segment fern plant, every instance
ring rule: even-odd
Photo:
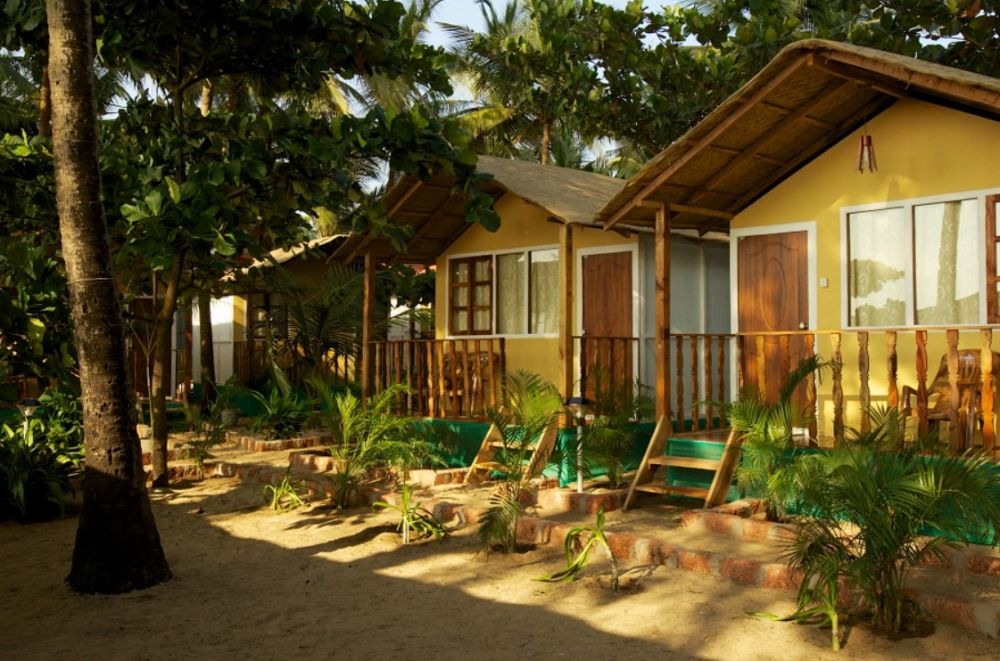
[[[767,403],[759,391],[753,388],[745,389],[738,400],[725,407],[726,415],[734,432],[743,435],[742,462],[735,472],[740,491],[762,494],[765,502],[765,510],[768,520],[777,521],[798,495],[795,485],[794,429],[807,427],[813,419],[813,411],[797,409],[793,400],[795,392],[808,376],[823,367],[819,357],[813,356],[804,360],[788,374],[775,403]]]
[[[63,514],[66,495],[72,491],[69,475],[73,465],[73,459],[59,452],[47,443],[45,426],[41,420],[26,417],[22,425],[11,426],[5,425],[0,426],[0,514],[9,509],[21,519],[33,521]]]
[[[617,593],[619,588],[619,567],[604,530],[605,520],[605,513],[604,508],[600,507],[597,514],[595,524],[591,526],[586,524],[575,526],[569,530],[564,541],[564,549],[567,566],[563,570],[537,580],[555,582],[566,580],[575,580],[580,572],[587,564],[591,551],[597,546],[603,549],[609,559],[611,570],[611,585],[613,592]],[[580,538],[585,534],[589,535],[581,547],[577,550]]]
[[[496,472],[499,480],[490,498],[490,506],[481,518],[477,535],[481,550],[487,553],[493,550],[509,553],[517,549],[517,525],[522,513],[522,496],[531,489],[527,461],[533,450],[533,446],[562,411],[562,400],[555,386],[538,375],[520,369],[506,376],[504,386],[503,409],[487,411],[489,419],[500,432],[501,447],[495,453],[499,466]]]
[[[267,440],[282,438],[288,438],[297,434],[302,430],[311,412],[312,402],[293,393],[273,386],[266,397],[260,392],[252,391],[251,396],[262,406],[262,411],[255,416],[251,425],[251,430],[255,433],[263,433]]]
[[[211,449],[225,442],[225,427],[222,416],[226,404],[215,401],[210,406],[208,416],[202,416],[200,407],[190,406],[185,409],[185,415],[193,436],[184,443],[184,447],[189,458],[194,460],[200,473],[204,473],[204,465],[206,460],[211,457]]]

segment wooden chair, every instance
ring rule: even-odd
[[[977,422],[981,431],[983,422],[980,408],[981,386],[981,350],[966,349],[958,351],[958,378],[959,400],[958,417],[963,439],[963,445],[968,447],[974,435]],[[932,427],[937,427],[941,421],[951,420],[950,393],[951,388],[949,377],[947,353],[941,359],[938,370],[933,380],[927,387],[928,412],[927,419]],[[904,418],[916,411],[916,404],[912,401],[917,395],[917,390],[910,386],[903,386],[900,409]],[[993,383],[995,391],[997,374],[1000,369],[1000,353],[993,352]]]

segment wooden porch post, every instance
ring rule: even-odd
[[[654,248],[655,256],[655,303],[656,347],[656,376],[655,399],[657,416],[669,416],[670,410],[670,259],[670,217],[665,205],[661,205],[656,211]]]
[[[370,251],[365,253],[364,264],[364,289],[362,326],[361,369],[361,389],[363,399],[372,396],[373,356],[371,344],[374,340],[373,325],[375,290],[375,260],[373,255]]]
[[[184,324],[183,339],[184,345],[182,350],[181,371],[182,386],[181,387],[181,399],[185,405],[190,404],[190,391],[193,378],[193,330],[192,325],[193,321],[192,308],[190,302],[184,309]]]
[[[559,278],[560,286],[559,311],[559,352],[561,372],[561,379],[560,386],[564,399],[568,399],[574,395],[574,366],[573,318],[574,307],[573,286],[574,282],[573,267],[573,231],[571,223],[563,223],[560,228]]]

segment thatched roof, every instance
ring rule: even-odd
[[[651,225],[660,202],[670,205],[672,227],[726,230],[730,219],[783,180],[901,98],[915,98],[1000,120],[1000,80],[882,51],[823,40],[803,40],[785,48],[751,80],[682,137],[648,162],[597,215],[605,225]]]
[[[268,268],[274,265],[282,265],[302,255],[309,255],[330,254],[346,238],[343,234],[316,238],[297,244],[286,249],[277,249],[270,252],[268,257],[253,261],[246,269],[253,269]]]
[[[422,182],[415,176],[404,176],[385,193],[383,200],[390,217],[397,222],[412,228],[412,235],[404,250],[399,251],[387,240],[361,234],[350,237],[335,252],[332,259],[352,260],[370,250],[377,259],[418,263],[431,262],[451,244],[469,225],[464,216],[465,196],[453,192],[453,179],[445,174],[440,174]],[[552,217],[566,223],[593,223],[596,214],[625,185],[624,181],[599,174],[555,166],[479,155],[478,171],[494,176],[482,188],[496,200],[508,191],[543,209]]]

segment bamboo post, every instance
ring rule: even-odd
[[[426,353],[426,363],[427,383],[426,398],[429,417],[433,418],[437,418],[437,410],[438,398],[435,386],[436,382],[435,380],[436,372],[435,353],[434,349],[436,341],[432,340],[428,340],[425,345]]]
[[[569,223],[562,223],[559,232],[559,261],[558,265],[559,277],[559,354],[561,377],[560,390],[565,401],[574,395],[573,326],[573,292],[573,226]]]
[[[655,299],[654,303],[656,336],[656,385],[655,390],[656,412],[658,418],[664,416],[670,421],[670,256],[670,217],[665,205],[661,204],[656,211],[654,237],[655,271]]]
[[[490,408],[497,409],[497,396],[498,376],[496,368],[496,358],[494,350],[494,342],[492,338],[487,341],[488,345],[488,369],[490,385]]]
[[[766,371],[767,363],[766,358],[765,339],[763,335],[757,335],[755,338],[755,349],[756,353],[755,357],[757,376],[757,388],[766,401],[770,401],[767,391],[767,384]]]
[[[437,378],[437,397],[439,405],[439,409],[441,417],[448,417],[448,399],[447,395],[446,382],[444,354],[444,347],[446,340],[438,340],[434,342],[435,350]]]
[[[899,405],[899,395],[897,379],[898,375],[897,331],[886,331],[888,387],[887,398],[888,406],[892,409],[898,409]]]
[[[481,341],[477,338],[474,342],[474,352],[475,380],[476,386],[472,395],[472,416],[485,415],[485,404],[483,388],[484,384],[482,370],[482,362]]]
[[[692,334],[690,343],[691,347],[691,360],[690,364],[691,370],[691,409],[692,431],[698,431],[700,427],[699,392],[698,346],[698,337]]]
[[[915,366],[917,374],[917,397],[918,427],[921,434],[926,433],[928,429],[928,404],[927,400],[928,396],[926,383],[927,375],[927,330],[917,330],[915,334],[916,345]]]
[[[361,384],[362,399],[368,399],[372,394],[372,343],[374,339],[375,274],[376,266],[374,257],[371,252],[366,252],[364,259],[363,305],[362,318]]]
[[[471,391],[470,356],[468,339],[464,339],[462,342],[461,358],[462,362],[462,393],[460,401],[462,415],[466,417],[471,417],[472,406],[471,405],[472,400]]]
[[[703,350],[704,387],[706,407],[705,413],[706,417],[706,430],[710,430],[714,429],[714,408],[712,404],[714,389],[712,368],[713,366],[713,349],[712,336],[708,335],[702,336]]]
[[[981,334],[981,369],[982,375],[981,398],[981,412],[983,423],[982,433],[983,439],[983,449],[988,455],[993,453],[995,449],[995,426],[994,413],[995,395],[993,379],[992,329],[982,329]]]
[[[806,377],[806,407],[810,414],[809,431],[811,438],[816,438],[818,434],[817,411],[817,401],[816,374],[812,370]],[[807,351],[810,358],[815,355],[815,348],[816,336],[810,333],[805,335],[803,340]]]
[[[839,441],[843,439],[844,433],[844,396],[842,384],[842,375],[843,359],[841,349],[841,333],[835,332],[830,335],[832,356],[832,393],[834,412],[834,436]]]
[[[950,446],[953,454],[958,454],[962,452],[965,443],[962,433],[962,427],[959,409],[961,405],[961,399],[959,385],[959,352],[958,348],[959,334],[957,329],[948,329],[947,334],[947,360],[949,391],[948,397],[949,405],[949,426]]]
[[[859,400],[861,411],[861,423],[860,427],[862,433],[867,433],[871,427],[871,409],[870,386],[869,382],[870,376],[869,337],[867,332],[862,331],[858,333],[858,339],[859,349],[858,362],[860,383]]]
[[[684,405],[683,358],[683,336],[679,334],[675,336],[676,360],[676,390],[677,418],[678,432],[684,432],[684,419],[685,409]]]
[[[726,346],[727,338],[723,335],[718,335],[718,369],[717,398],[720,403],[725,404],[727,395],[726,380]],[[722,412],[720,410],[720,426],[724,427],[728,424],[723,418]]]

